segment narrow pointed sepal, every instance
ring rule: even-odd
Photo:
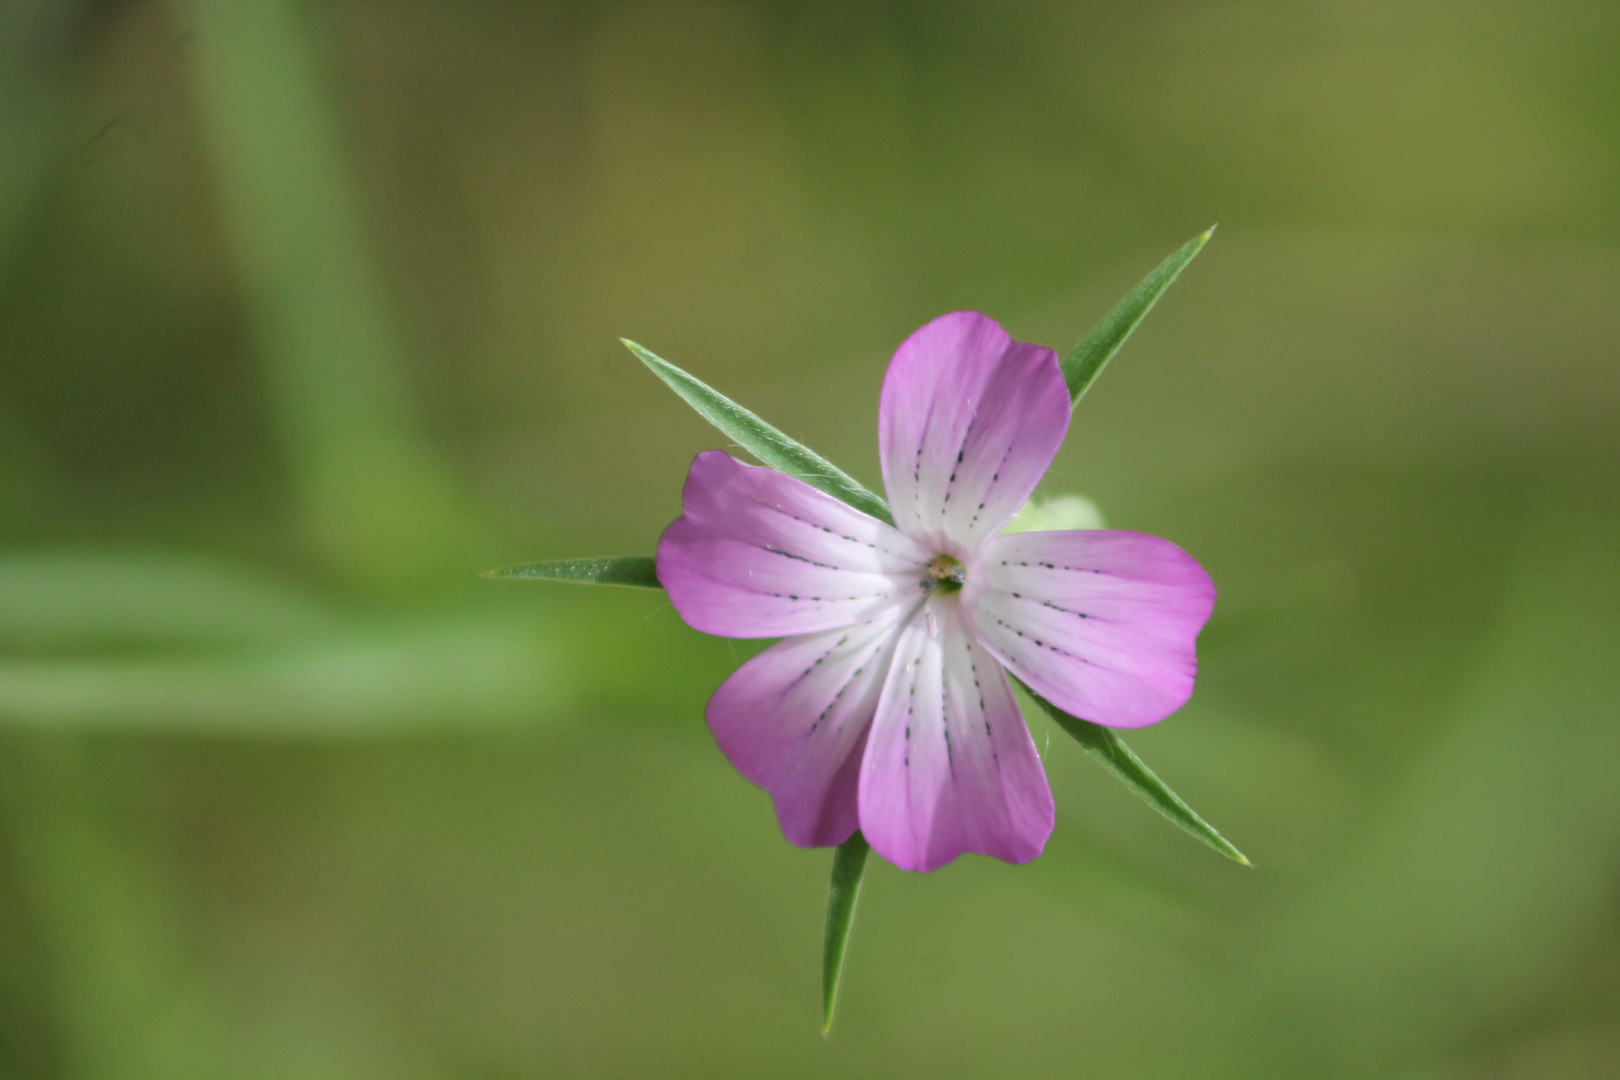
[[[825,927],[823,969],[823,1017],[822,1032],[825,1037],[831,1030],[849,936],[870,848],[863,834],[858,830],[836,849],[829,892]]]
[[[1095,759],[1159,812],[1186,831],[1222,854],[1246,866],[1253,866],[1248,858],[1180,798],[1109,728],[1074,717],[1024,687],[1034,700]]]
[[[1210,239],[1214,231],[1213,227],[1189,241],[1146,276],[1076,347],[1060,364],[1071,398],[1071,405],[1077,404],[1088,388],[1161,296]]]
[[[887,524],[894,524],[886,502],[826,459],[683,370],[628,339],[621,339],[628,349],[707,421],[739,444],[763,464],[802,481]]]
[[[657,589],[662,587],[657,575],[655,559],[643,556],[573,559],[524,564],[485,572],[482,576],[489,578],[512,578]]]

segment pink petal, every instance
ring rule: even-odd
[[[968,569],[961,595],[964,617],[978,640],[1033,690],[1072,715],[1111,727],[1139,727],[1157,722],[1182,706],[1191,695],[1196,668],[1195,639],[1212,611],[1216,593],[1210,577],[1194,559],[1172,543],[1146,534],[1109,530],[1010,534],[993,539]]]
[[[728,759],[746,777],[771,792],[784,836],[799,846],[829,846],[843,843],[857,827],[857,787],[862,751],[892,657],[903,610],[896,609],[883,618],[853,627],[787,638],[746,662],[712,695],[706,711],[708,723]]]
[[[683,490],[684,514],[666,529],[658,544],[657,573],[682,619],[701,632],[733,637],[768,637],[817,632],[867,621],[919,596],[923,564],[930,554],[894,529],[799,481],[768,468],[744,465],[720,450],[697,455]]]
[[[860,828],[877,851],[900,868],[928,872],[966,852],[975,852],[1022,864],[1040,854],[1054,824],[1054,805],[1042,765],[1000,665],[967,635],[955,596],[931,598],[902,628],[893,664],[877,708],[859,777]]]
[[[1053,350],[1013,341],[995,321],[978,312],[964,311],[943,315],[914,332],[898,349],[886,374],[880,405],[879,433],[883,478],[898,528],[962,560],[995,535],[1028,499],[1061,444],[1070,419],[1070,400]]]

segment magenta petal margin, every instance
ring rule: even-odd
[[[885,377],[878,418],[881,464],[895,526],[878,521],[796,479],[711,451],[696,457],[683,492],[683,513],[659,540],[658,573],[680,615],[698,630],[731,637],[783,637],[732,674],[708,702],[707,719],[724,753],[744,775],[770,792],[786,839],[803,846],[838,845],[859,827],[879,853],[904,870],[930,871],[969,851],[1021,863],[1039,855],[1054,824],[1051,790],[1010,688],[1008,672],[1072,715],[1110,726],[1139,727],[1161,720],[1187,701],[1196,672],[1195,639],[1214,606],[1214,585],[1196,561],[1167,540],[1111,530],[997,535],[1033,492],[1067,432],[1070,402],[1055,352],[1012,340],[993,319],[968,310],[935,318],[900,345]],[[960,582],[935,570],[955,563]]]

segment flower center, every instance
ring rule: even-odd
[[[965,568],[958,560],[947,554],[940,554],[926,566],[927,575],[921,582],[924,592],[938,591],[942,593],[959,592],[965,580]]]

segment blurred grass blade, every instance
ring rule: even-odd
[[[805,482],[886,523],[893,524],[888,507],[882,499],[828,461],[697,379],[632,341],[622,339],[629,350],[710,423],[768,466]]]
[[[823,982],[823,1036],[829,1033],[831,1028],[847,945],[870,847],[858,829],[852,836],[836,849],[829,892],[824,941]]]
[[[230,1015],[211,972],[190,960],[198,946],[197,929],[175,892],[170,860],[174,852],[154,815],[129,814],[108,790],[108,759],[92,738],[61,734],[5,732],[0,800],[0,842],[6,855],[8,903],[24,902],[34,917],[27,940],[52,979],[50,1022],[63,1055],[65,1076],[192,1077],[215,1075],[227,1057],[214,1058]],[[161,783],[127,762],[119,775],[125,784]],[[179,999],[178,986],[197,985],[196,996]],[[177,1006],[188,1009],[184,1027],[172,1018]]]
[[[519,578],[565,582],[624,586],[651,589],[662,588],[657,576],[655,558],[630,555],[629,557],[572,559],[524,564],[486,572],[483,576],[490,578]]]
[[[643,672],[609,669],[597,660],[605,644],[623,640],[617,627],[605,634],[582,620],[511,614],[500,618],[470,615],[351,628],[262,646],[130,656],[0,656],[0,729],[107,731],[142,735],[179,733],[228,738],[321,740],[387,737],[423,731],[529,730],[570,721],[583,700],[647,700]],[[669,695],[666,660],[664,695]]]
[[[1111,729],[1069,715],[1019,683],[1051,717],[1080,743],[1089,754],[1112,772],[1129,787],[1173,822],[1224,855],[1247,866],[1252,865],[1246,857],[1193,810],[1158,778]]]
[[[1071,403],[1075,405],[1161,296],[1210,239],[1214,231],[1214,226],[1188,242],[1151,272],[1090,332],[1062,362],[1061,369],[1071,395]]]
[[[368,226],[364,194],[350,168],[351,139],[343,92],[335,89],[324,27],[298,0],[176,0],[172,5],[184,51],[255,354],[264,366],[272,414],[279,429],[308,541],[327,563],[350,581],[386,592],[409,588],[461,562],[461,543],[474,527],[451,471],[421,433],[404,362],[406,347]]]
[[[183,555],[130,551],[43,551],[0,554],[0,665],[20,654],[37,658],[58,650],[72,657],[102,649],[133,649],[142,656],[164,647],[216,649],[310,641],[346,628],[341,612],[288,583],[218,560]]]

